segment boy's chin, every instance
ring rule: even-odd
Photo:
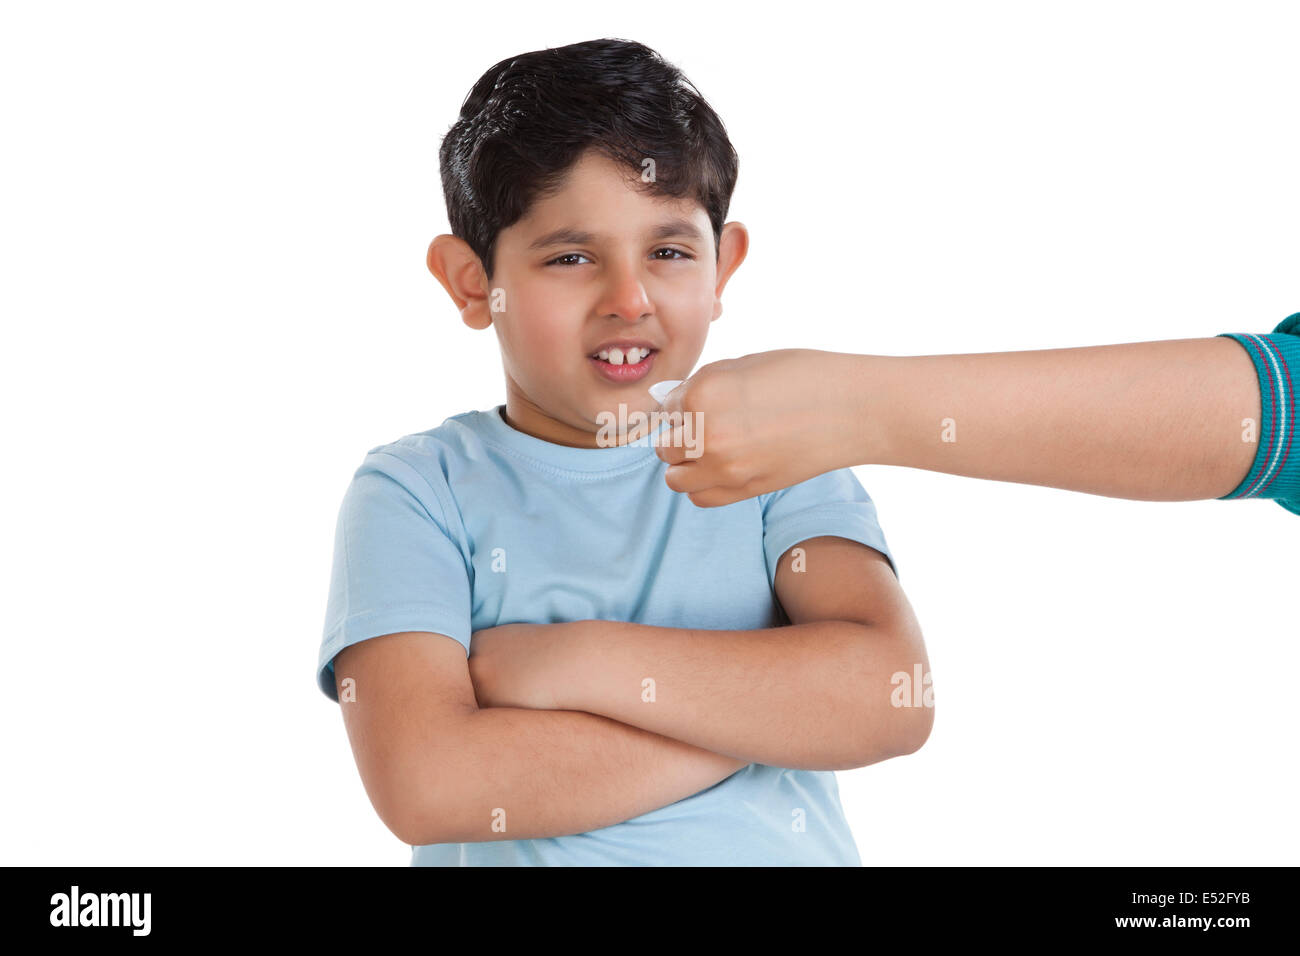
[[[648,394],[643,398],[616,398],[593,403],[588,410],[591,430],[600,438],[614,438],[617,444],[628,440],[629,436],[634,440],[653,430],[656,424],[652,413],[660,410],[660,406]]]

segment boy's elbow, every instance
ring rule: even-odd
[[[908,631],[882,633],[867,625],[876,640],[883,643],[894,641],[894,646],[881,652],[864,643],[859,683],[874,688],[869,700],[863,700],[860,766],[918,752],[929,739],[934,724],[934,697],[920,633],[914,626]],[[882,683],[881,659],[891,661],[883,672],[889,676],[887,686]]]
[[[400,790],[392,791],[392,798],[381,807],[376,803],[375,808],[381,820],[391,833],[405,844],[414,847],[438,842],[433,826],[439,817],[437,810],[419,794],[408,789],[404,792]],[[401,787],[400,781],[396,786]]]
[[[915,708],[908,714],[899,737],[899,748],[895,756],[903,756],[917,752],[929,739],[933,727],[934,717],[934,709],[932,704]]]
[[[439,843],[448,842],[429,830],[424,822],[416,818],[403,818],[401,821],[396,821],[388,826],[390,832],[405,844],[412,847],[426,846]]]
[[[406,762],[404,770],[393,774],[388,782],[382,807],[376,802],[375,807],[381,819],[390,832],[404,843],[412,847],[459,841],[453,832],[458,817],[455,804],[457,774],[450,768],[431,764],[427,753]]]
[[[404,761],[407,771],[396,775],[389,792],[393,797],[391,816],[383,818],[390,831],[405,843],[413,847],[437,844],[470,842],[483,839],[478,809],[481,799],[471,768],[479,764],[470,732],[463,727],[448,736],[462,742],[455,747],[438,748],[444,756],[443,760],[432,759],[428,747],[422,744]]]
[[[850,766],[854,768],[866,766],[886,760],[915,753],[925,744],[929,737],[933,724],[933,707],[919,707],[914,710],[907,711],[904,716],[893,722],[889,730],[882,736],[879,729],[879,713],[875,714],[876,726],[865,735],[866,740]]]
[[[894,719],[891,723],[893,752],[890,756],[903,756],[917,752],[928,740],[933,727],[934,717],[934,702],[931,688],[922,683],[920,687],[913,687],[910,694],[891,695],[891,709]],[[918,670],[911,675],[914,679],[920,676]]]
[[[884,760],[916,753],[926,744],[932,732],[934,720],[934,706],[932,698],[927,701],[919,700],[905,704],[894,703],[884,707],[878,705],[869,709],[863,718],[867,725],[861,735],[857,767]]]
[[[411,847],[451,842],[457,842],[444,833],[450,816],[443,806],[432,799],[422,799],[415,794],[411,794],[388,814],[381,814],[381,818],[392,834]]]
[[[425,841],[416,835],[413,819],[406,816],[396,816],[392,817],[381,815],[381,819],[385,824],[390,832],[403,843],[412,847],[426,845]]]

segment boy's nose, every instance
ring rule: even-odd
[[[635,321],[651,313],[652,309],[649,297],[641,278],[634,269],[623,268],[611,277],[599,306],[600,314],[607,316],[616,316],[629,321]]]

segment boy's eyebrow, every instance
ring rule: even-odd
[[[600,239],[596,234],[573,227],[562,227],[539,237],[529,244],[528,250],[532,251],[555,245],[580,245],[592,243]],[[672,238],[685,238],[702,241],[704,237],[693,221],[683,218],[676,218],[661,222],[649,234],[649,238],[655,241]]]

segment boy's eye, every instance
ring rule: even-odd
[[[693,256],[671,247],[663,247],[655,251],[654,257],[660,261],[675,261],[679,259],[693,260]],[[557,257],[545,264],[549,266],[553,265],[568,266],[578,265],[579,263],[565,260],[584,259],[588,258],[579,253],[568,253]],[[672,253],[671,257],[661,257],[660,253]]]
[[[548,262],[547,265],[554,265],[558,264],[563,265],[576,265],[577,263],[562,262],[561,260],[576,258],[587,258],[578,253],[569,253],[560,256]]]

